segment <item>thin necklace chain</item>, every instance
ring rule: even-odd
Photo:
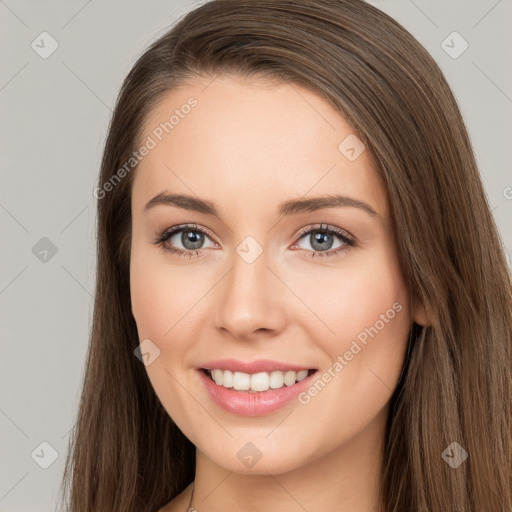
[[[189,503],[187,510],[187,512],[198,512],[196,509],[191,506],[194,494],[195,483],[193,483],[192,486],[192,491]]]

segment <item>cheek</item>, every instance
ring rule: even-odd
[[[311,426],[312,431],[318,428],[318,437],[323,424],[344,424],[344,435],[348,438],[369,424],[379,412],[383,411],[398,383],[403,365],[411,322],[407,290],[393,258],[388,259],[381,254],[372,264],[368,259],[338,272],[319,272],[309,277],[300,292],[317,316],[308,314],[302,325],[314,338],[314,342],[328,357],[317,379],[301,398],[301,402],[309,409],[310,416],[315,418],[315,424]],[[324,404],[337,404],[330,409]],[[321,323],[328,326],[329,331]]]
[[[144,265],[142,261],[137,258],[132,256],[130,275],[130,287],[132,307],[133,314],[136,321],[140,337],[158,338],[168,330],[170,321],[169,314],[172,310],[172,303],[170,303],[174,294],[170,293],[164,293],[165,288],[165,275],[159,276],[158,269],[150,265]]]
[[[354,380],[369,373],[361,368],[373,368],[384,373],[386,378],[393,381],[395,373],[401,369],[411,323],[408,293],[393,252],[385,249],[360,259],[353,258],[346,266],[340,265],[339,270],[333,269],[318,268],[300,280],[301,286],[296,290],[298,295],[304,298],[312,314],[307,313],[302,321],[307,330],[326,333],[317,337],[316,341],[333,362],[339,356],[343,357],[350,367],[349,373]]]
[[[132,253],[130,268],[130,289],[133,314],[141,336],[150,337],[163,341],[168,337],[167,335],[183,317],[193,310],[199,299],[207,290],[208,283],[198,275],[191,276],[190,272],[185,265],[180,267],[175,265],[171,268],[162,249],[152,248],[146,251],[136,248]]]

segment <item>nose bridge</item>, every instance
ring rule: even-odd
[[[238,245],[233,253],[231,261],[231,270],[219,292],[216,320],[217,327],[226,329],[237,337],[246,337],[260,329],[265,329],[273,331],[282,328],[284,317],[282,306],[276,298],[276,288],[279,284],[278,280],[268,268],[271,264],[268,251],[253,237],[248,236]]]

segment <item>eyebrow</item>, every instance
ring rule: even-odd
[[[360,200],[348,196],[338,195],[330,195],[326,196],[306,199],[290,200],[284,202],[279,205],[278,212],[279,216],[286,216],[328,208],[349,207],[359,208],[366,212],[372,216],[378,216],[377,212],[368,204]],[[145,212],[159,205],[175,206],[181,208],[194,211],[218,217],[220,216],[214,203],[184,194],[169,194],[165,192],[161,192],[150,200],[144,207]]]

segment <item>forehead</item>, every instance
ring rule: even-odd
[[[133,187],[133,205],[140,210],[147,201],[160,192],[173,189],[211,199],[218,203],[224,195],[249,208],[271,201],[330,193],[344,193],[372,203],[377,212],[385,216],[387,208],[385,192],[369,153],[355,135],[353,129],[339,112],[332,107],[329,102],[317,94],[296,84],[225,76],[221,78],[199,78],[168,93],[146,117],[141,141],[149,141],[152,148],[141,160],[136,171]]]

